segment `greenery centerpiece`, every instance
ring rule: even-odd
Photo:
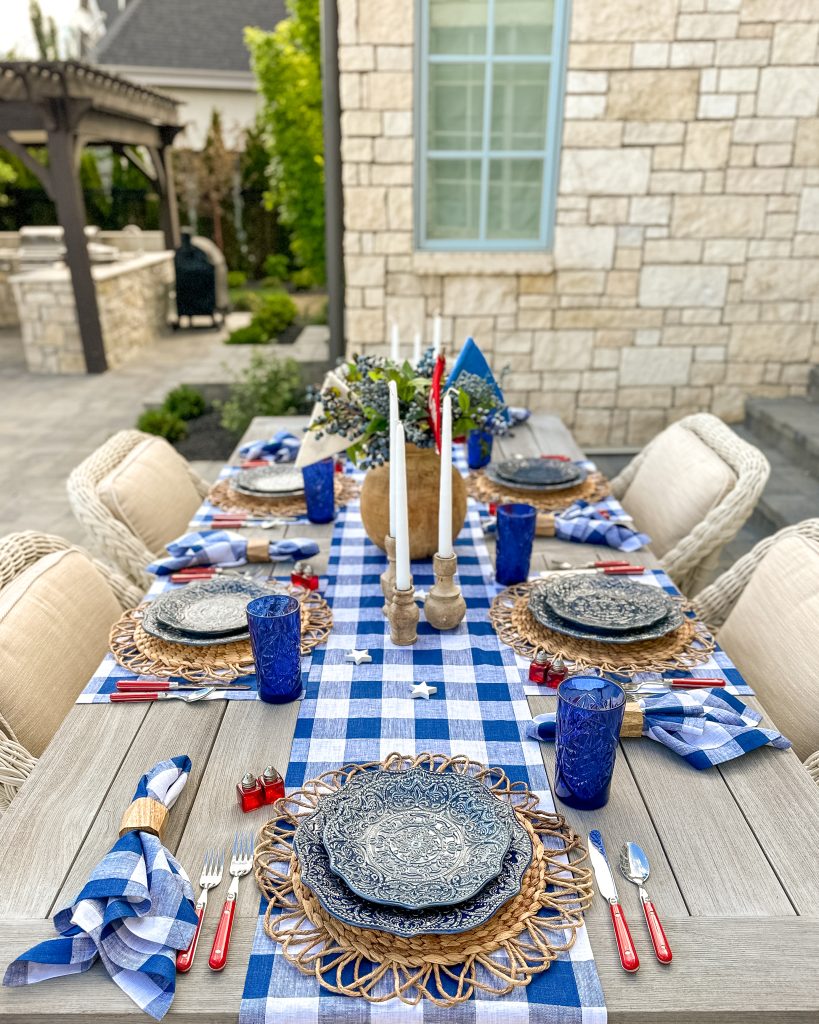
[[[429,558],[437,549],[438,497],[440,481],[440,460],[437,455],[435,421],[439,414],[440,400],[447,391],[453,396],[453,438],[461,437],[476,429],[496,434],[507,430],[505,407],[491,383],[475,374],[462,372],[448,389],[440,379],[442,364],[438,364],[430,349],[416,366],[372,356],[356,356],[337,370],[337,383],[325,384],[320,396],[320,404],[309,428],[316,436],[335,435],[347,441],[346,452],[354,464],[367,471],[361,495],[361,513],[366,533],[381,548],[389,531],[389,382],[396,382],[400,418],[405,427],[411,558]],[[461,530],[466,514],[466,489],[460,473],[453,466],[453,537]]]

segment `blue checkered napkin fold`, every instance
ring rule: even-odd
[[[700,770],[731,760],[764,745],[770,745],[778,749],[789,749],[792,743],[775,730],[758,728],[762,715],[731,694],[712,689],[690,691],[675,691],[641,699],[638,703],[644,712],[643,735],[666,746]],[[532,739],[553,740],[555,736],[555,713],[548,713],[537,717],[527,725],[527,735]]]
[[[211,530],[186,534],[166,546],[170,557],[159,559],[147,566],[147,571],[160,576],[169,575],[182,569],[194,566],[219,566],[226,569],[246,564],[247,539],[236,532],[221,530]],[[289,538],[270,541],[269,556],[272,562],[291,560],[296,561],[315,556],[319,550],[319,545],[309,538]]]
[[[126,832],[98,864],[73,904],[54,915],[54,926],[61,937],[41,942],[9,964],[2,984],[9,986],[20,986],[89,970],[99,956],[113,981],[146,1013],[158,1020],[164,1016],[171,1004],[175,990],[177,951],[189,947],[197,925],[191,884],[183,869],[157,838],[148,832]],[[187,755],[161,761],[141,779],[133,798],[150,797],[171,808],[186,783],[192,765]]]
[[[625,552],[635,551],[650,544],[650,537],[621,522],[613,521],[600,513],[611,511],[606,502],[592,503],[580,500],[555,517],[555,536],[561,540],[606,546]]]
[[[239,449],[239,454],[246,460],[268,459],[274,462],[291,462],[295,460],[300,447],[300,440],[287,431],[280,431],[268,440],[259,440],[247,443]]]

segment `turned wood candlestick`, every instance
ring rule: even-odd
[[[403,646],[415,644],[417,638],[417,626],[419,619],[419,611],[415,601],[415,590],[412,584],[408,590],[394,589],[392,601],[389,606],[387,615],[390,626],[390,637],[394,644]]]
[[[429,591],[424,603],[425,616],[428,623],[437,630],[447,630],[455,628],[463,619],[466,611],[466,604],[459,587],[454,581],[454,576],[457,569],[457,558],[455,554],[445,557],[436,553],[433,558],[433,564],[436,581]]]
[[[395,584],[395,573],[396,549],[395,538],[387,534],[384,539],[384,547],[388,560],[388,566],[381,575],[380,580],[382,590],[384,597],[384,604],[382,608],[383,613],[386,617],[389,612],[389,607],[392,600]]]

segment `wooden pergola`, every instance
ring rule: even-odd
[[[75,297],[78,323],[88,372],[104,372],[107,367],[95,290],[85,233],[86,213],[79,176],[80,155],[85,144],[109,145],[140,169],[153,182],[160,199],[161,225],[168,248],[177,248],[180,238],[170,148],[182,126],[178,123],[176,100],[76,61],[44,62],[0,61],[0,146],[15,154],[40,181],[49,198],[55,203],[59,224],[63,227],[67,261]],[[48,154],[47,167],[35,159],[26,147],[45,146]],[[144,147],[150,156],[150,165],[141,159],[134,147]]]

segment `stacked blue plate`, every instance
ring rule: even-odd
[[[478,781],[456,773],[434,773],[420,767],[399,772],[376,770],[357,773],[337,792],[322,799],[317,810],[300,824],[293,839],[303,883],[311,889],[328,913],[350,926],[381,930],[404,937],[465,932],[482,924],[518,893],[533,853],[531,839],[509,804],[497,798]]]

